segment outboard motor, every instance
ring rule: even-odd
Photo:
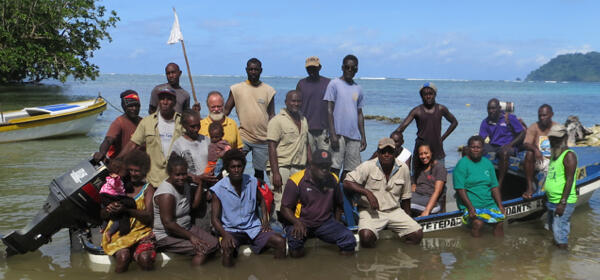
[[[100,225],[102,221],[100,217],[100,200],[99,191],[108,173],[107,169],[102,163],[95,165],[90,159],[81,162],[60,177],[53,179],[49,186],[50,193],[42,208],[26,227],[20,230],[13,231],[1,239],[6,246],[7,256],[34,251],[43,245],[51,241],[51,236],[63,228],[86,228],[91,225]]]

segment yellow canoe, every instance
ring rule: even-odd
[[[16,111],[1,112],[0,117],[0,143],[20,141],[52,137],[82,134],[86,134],[91,129],[99,114],[106,110],[107,104],[103,98],[99,97],[95,99],[68,103],[26,108]]]

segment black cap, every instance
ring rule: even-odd
[[[331,165],[332,163],[331,154],[329,151],[321,149],[317,149],[319,150],[314,151],[312,155],[312,163],[318,165]]]

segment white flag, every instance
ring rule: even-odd
[[[176,13],[175,8],[173,8],[174,16],[174,22],[171,31],[170,36],[167,42],[167,44],[174,44],[180,42],[178,41],[183,41],[183,36],[181,32],[179,24],[178,17]]]

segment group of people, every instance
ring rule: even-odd
[[[286,93],[284,107],[275,115],[275,89],[260,80],[263,64],[256,58],[249,59],[246,66],[247,80],[231,86],[227,101],[219,91],[211,91],[207,97],[208,116],[200,118],[200,104],[190,105],[190,95],[179,84],[181,72],[176,64],[170,63],[164,68],[168,82],[152,89],[148,116],[140,118],[140,95],[131,89],[120,94],[123,113],[112,123],[93,160],[109,160],[110,178],[101,190],[103,207],[101,213],[107,222],[103,227],[102,245],[106,253],[116,258],[116,272],[126,271],[132,259],[144,269],[152,269],[156,251],[172,252],[192,256],[192,263],[199,266],[220,249],[224,266],[233,266],[238,246],[248,243],[254,253],[259,253],[269,247],[275,250],[274,258],[286,258],[286,244],[291,257],[303,257],[305,240],[313,236],[338,246],[341,254],[352,254],[357,244],[354,234],[340,221],[345,197],[355,198],[358,209],[358,240],[364,248],[375,247],[381,229],[390,229],[407,243],[419,244],[423,236],[421,226],[412,218],[445,211],[446,173],[443,142],[459,124],[446,106],[436,103],[437,87],[432,83],[425,83],[419,91],[423,103],[412,109],[401,125],[387,137],[380,140],[370,160],[362,162],[360,154],[367,146],[363,118],[364,94],[354,77],[358,70],[358,58],[348,54],[342,61],[342,76],[331,80],[319,74],[322,66],[318,57],[307,57],[305,65],[308,76],[298,82],[297,88]],[[464,211],[463,221],[472,227],[472,235],[478,237],[484,223],[496,224],[494,234],[501,235],[504,216],[500,191],[509,156],[515,155],[519,146],[526,151],[525,169],[529,183],[524,197],[530,198],[534,190],[534,173],[547,167],[546,191],[549,195],[549,209],[558,215],[552,215],[556,242],[566,247],[568,219],[577,194],[564,186],[574,185],[575,154],[566,148],[566,133],[561,136],[564,127],[551,121],[552,109],[548,104],[539,108],[539,121],[526,130],[515,116],[501,110],[498,99],[491,99],[488,105],[488,116],[482,123],[479,135],[469,138],[466,154],[457,164],[453,175],[459,209]],[[413,151],[403,148],[403,132],[415,119],[418,131]],[[494,152],[499,160],[498,181],[492,163],[483,156],[484,151]],[[244,173],[247,153],[252,155],[253,176]],[[450,123],[445,133],[441,135],[442,117]],[[228,116],[235,108],[240,125]],[[271,228],[275,221],[283,226],[281,230]],[[265,171],[272,187],[265,187]]]

